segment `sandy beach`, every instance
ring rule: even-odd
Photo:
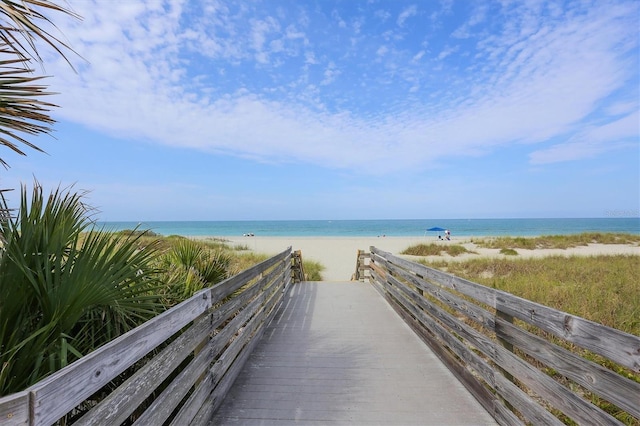
[[[267,237],[255,236],[241,237],[222,237],[232,245],[241,245],[259,253],[276,254],[291,246],[293,250],[301,250],[303,260],[312,260],[321,263],[325,268],[322,273],[324,280],[329,281],[340,281],[349,280],[355,271],[358,250],[369,251],[371,245],[385,251],[398,255],[405,249],[411,246],[423,243],[456,244],[462,245],[478,254],[466,254],[454,257],[446,255],[428,257],[429,259],[442,258],[449,260],[464,260],[475,257],[506,257],[496,249],[479,248],[472,242],[472,238],[454,238],[450,241],[439,241],[433,237],[295,237]],[[606,254],[627,254],[640,255],[640,246],[636,245],[604,244],[591,244],[568,249],[540,249],[530,250],[518,249],[518,258],[557,255],[570,256],[574,255],[587,256]],[[414,256],[402,256],[409,259]]]

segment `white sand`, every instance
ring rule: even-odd
[[[500,254],[498,249],[479,248],[471,242],[471,238],[455,238],[451,241],[439,241],[432,236],[422,237],[263,237],[259,236],[249,237],[219,237],[230,241],[230,245],[243,245],[256,252],[267,254],[276,254],[290,247],[294,250],[301,250],[303,260],[313,260],[322,264],[326,268],[322,271],[323,279],[327,281],[348,281],[355,272],[358,250],[364,250],[368,252],[372,246],[397,255],[406,248],[422,243],[457,244],[463,245],[469,250],[477,252],[477,254],[469,254],[453,257],[447,255],[427,257],[431,259],[464,260],[476,257],[507,257],[511,258],[538,257],[553,255],[561,255],[570,256],[575,255],[590,256],[604,254],[627,254],[640,255],[640,245],[616,245],[592,244],[569,249],[543,249],[529,250],[517,249],[519,256],[507,256]],[[411,259],[416,257],[410,256],[402,256]]]

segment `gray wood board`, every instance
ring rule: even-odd
[[[494,420],[411,329],[397,315],[371,285],[359,282],[303,282],[292,287],[281,308],[257,345],[213,419],[211,424],[226,424],[236,422],[252,424],[299,422],[390,424],[497,424]]]

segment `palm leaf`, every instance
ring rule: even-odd
[[[47,0],[0,0],[0,73],[0,146],[4,146],[21,155],[26,155],[19,146],[23,145],[41,152],[39,147],[23,138],[19,133],[25,133],[29,135],[47,134],[51,132],[51,125],[55,122],[49,115],[50,108],[56,105],[40,100],[40,97],[51,94],[45,91],[46,87],[35,83],[42,78],[31,75],[33,71],[30,66],[31,59],[42,62],[35,44],[37,40],[43,41],[54,49],[71,65],[63,50],[71,50],[66,44],[42,28],[42,24],[53,25],[43,11],[62,13],[77,17],[73,12]],[[7,162],[0,157],[0,164],[7,168]]]
[[[63,58],[67,59],[63,50],[72,50],[65,43],[42,28],[40,22],[55,26],[51,20],[45,15],[45,11],[66,14],[77,19],[81,18],[69,9],[47,0],[0,0],[0,41],[6,45],[14,47],[15,52],[25,58],[32,57],[41,62],[41,60],[34,42],[39,39],[45,42],[60,54]]]
[[[20,208],[15,217],[0,221],[0,234],[4,240],[0,257],[0,395],[20,390],[154,316],[163,308],[156,293],[158,289],[157,271],[153,264],[156,255],[156,241],[139,249],[141,235],[114,234],[95,229],[90,217],[92,210],[82,202],[83,194],[57,189],[46,198],[36,181],[30,198],[23,185]]]

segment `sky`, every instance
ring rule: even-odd
[[[50,30],[74,50],[64,58],[41,45],[43,63],[34,65],[52,92],[54,133],[28,138],[47,153],[27,149],[24,157],[5,149],[0,155],[11,167],[0,170],[0,187],[9,188],[32,187],[35,178],[48,192],[58,187],[87,192],[85,202],[95,208],[99,221],[357,219],[379,219],[640,216],[640,4],[637,0],[523,1],[285,0],[245,1],[203,0],[68,0],[67,4],[81,19],[48,14],[55,27]],[[19,201],[19,189],[8,195],[10,203]]]

